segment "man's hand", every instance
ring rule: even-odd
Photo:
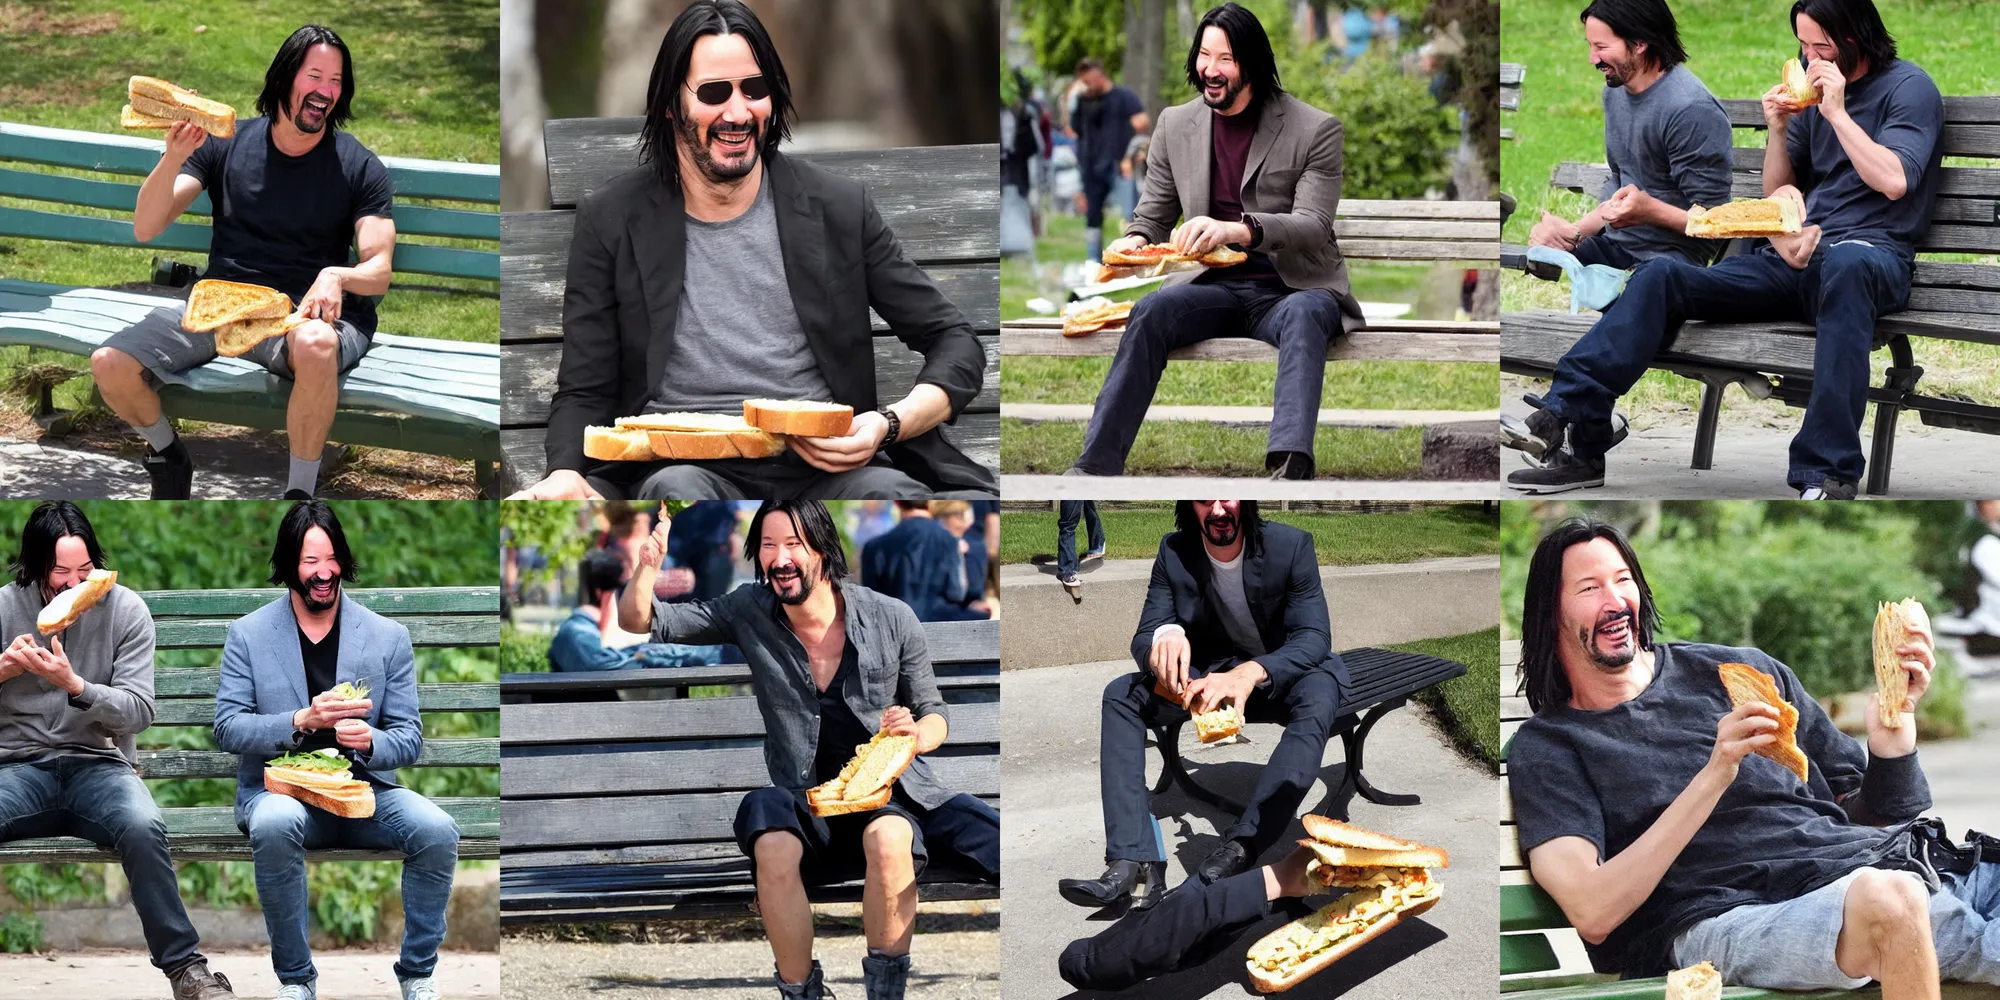
[[[313,731],[333,727],[342,720],[364,717],[372,708],[372,701],[367,699],[349,700],[342,699],[335,691],[330,689],[317,695],[308,706],[295,712],[293,718],[293,728],[302,730]]]
[[[1088,210],[1088,204],[1086,196],[1083,193],[1079,192],[1073,196],[1075,211],[1079,214],[1085,214]]]
[[[1252,237],[1249,227],[1243,222],[1225,222],[1205,216],[1197,216],[1186,221],[1174,230],[1170,238],[1171,243],[1179,253],[1196,256],[1202,255],[1218,247],[1228,244],[1248,245]]]
[[[581,473],[570,469],[558,469],[548,473],[544,479],[508,496],[507,500],[600,500],[605,499],[588,482]]]
[[[1147,245],[1145,237],[1138,234],[1131,234],[1114,241],[1105,248],[1106,251],[1124,253],[1137,250]]]
[[[906,706],[892,705],[884,710],[878,730],[892,735],[918,737],[922,734],[913,713]]]
[[[316,280],[299,302],[296,313],[307,319],[318,319],[331,323],[339,320],[343,298],[343,281],[336,268],[326,268],[321,270]]]
[[[1599,217],[1610,227],[1620,229],[1649,222],[1653,199],[1635,185],[1626,185],[1614,193],[1612,197],[1599,207]]]
[[[880,412],[871,410],[855,415],[847,435],[835,437],[808,437],[794,436],[789,439],[792,448],[811,465],[829,473],[839,473],[861,468],[871,461],[889,432],[887,420]]]
[[[52,648],[47,649],[34,645],[27,647],[29,661],[26,669],[72,696],[80,695],[85,688],[86,682],[74,673],[64,651],[59,634],[51,638]]]
[[[1727,781],[1733,781],[1743,758],[1776,742],[1779,712],[1772,706],[1759,702],[1751,702],[1737,707],[1718,722],[1716,739],[1708,766],[1722,774]]]
[[[0,683],[27,672],[30,660],[28,650],[37,646],[31,634],[23,634],[15,639],[4,651],[0,651]]]
[[[372,754],[372,729],[366,722],[359,719],[351,718],[338,721],[335,725],[335,740],[342,747],[358,751],[364,755]]]
[[[1911,630],[1910,640],[1895,650],[1906,677],[1907,691],[1902,706],[1891,706],[1901,717],[1902,725],[1894,729],[1882,725],[1879,692],[1870,695],[1867,710],[1867,743],[1871,757],[1904,757],[1916,750],[1916,708],[1929,687],[1935,668],[1934,639],[1927,625],[1919,629],[1916,623],[1908,623]]]
[[[1820,92],[1819,108],[1822,115],[1832,120],[1846,115],[1845,100],[1845,77],[1834,62],[1818,60],[1811,63],[1806,69],[1806,77]]]
[[[1785,128],[1790,119],[1803,109],[1794,102],[1785,86],[1781,83],[1764,92],[1760,100],[1762,113],[1767,127],[1773,136],[1782,136]]]
[[[1818,225],[1807,225],[1797,234],[1772,237],[1770,243],[1787,263],[1796,270],[1802,270],[1808,265],[1823,233]],[[1774,199],[1786,199],[1795,204],[1801,219],[1806,218],[1805,198],[1796,186],[1787,183],[1773,191],[1770,197]]]
[[[1199,714],[1214,710],[1225,702],[1234,704],[1239,712],[1243,711],[1255,686],[1264,677],[1264,671],[1253,661],[1246,661],[1227,671],[1211,673],[1190,683],[1188,695],[1190,713]]]
[[[1580,228],[1552,213],[1544,211],[1541,220],[1531,230],[1529,243],[1533,245],[1547,246],[1571,252],[1582,238]]]
[[[208,138],[208,133],[199,126],[187,121],[177,121],[168,127],[165,137],[165,147],[163,158],[173,163],[177,166],[191,157]]]
[[[663,500],[655,517],[654,527],[647,538],[641,545],[638,556],[638,569],[658,571],[668,550],[671,517],[666,504]]]
[[[1191,646],[1184,632],[1177,632],[1157,637],[1152,644],[1149,656],[1149,667],[1153,676],[1175,694],[1185,704],[1191,652]]]

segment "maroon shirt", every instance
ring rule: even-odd
[[[1247,112],[1228,116],[1211,112],[1211,154],[1210,217],[1220,221],[1235,222],[1244,220],[1241,194],[1248,154],[1257,124],[1257,116]],[[1251,251],[1247,262],[1209,272],[1211,279],[1275,277],[1276,273],[1265,254]]]

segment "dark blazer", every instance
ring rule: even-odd
[[[1281,699],[1307,671],[1322,670],[1334,674],[1344,695],[1350,684],[1346,668],[1331,646],[1329,621],[1314,546],[1310,534],[1289,525],[1263,522],[1261,553],[1245,552],[1243,576],[1246,600],[1267,653],[1254,658],[1269,674],[1269,694]],[[1182,624],[1191,646],[1190,663],[1194,677],[1230,667],[1246,659],[1238,654],[1223,625],[1221,607],[1213,591],[1211,566],[1200,539],[1177,531],[1164,535],[1154,565],[1140,622],[1132,642],[1133,657],[1142,671],[1150,672],[1148,661],[1155,630],[1166,623]]]
[[[784,271],[798,318],[834,400],[864,412],[879,407],[869,308],[882,317],[902,342],[925,357],[915,381],[936,384],[948,394],[954,417],[982,390],[986,356],[966,318],[902,252],[863,185],[776,152],[766,162],[766,176],[772,187]],[[552,397],[545,447],[549,468],[594,473],[601,465],[583,455],[583,428],[641,412],[660,382],[675,333],[685,270],[686,220],[683,200],[644,167],[616,176],[584,199],[576,213],[563,310],[564,341],[556,391]],[[998,491],[996,476],[934,433],[891,446],[887,455],[897,467],[935,490]]]

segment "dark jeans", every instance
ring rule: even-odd
[[[1097,229],[1102,227],[1104,205],[1118,178],[1117,166],[1113,164],[1108,170],[1093,171],[1086,166],[1081,171],[1082,190],[1086,200],[1085,222],[1087,228]]]
[[[1611,444],[1613,401],[1631,388],[1687,320],[1739,322],[1796,320],[1816,327],[1813,387],[1801,428],[1791,443],[1787,480],[1796,490],[1820,485],[1830,476],[1858,483],[1866,465],[1858,435],[1865,412],[1876,317],[1907,307],[1911,265],[1887,249],[1848,242],[1820,248],[1803,271],[1793,269],[1769,248],[1700,268],[1673,257],[1656,258],[1637,268],[1621,296],[1559,362],[1545,406],[1575,425],[1570,441],[1582,458],[1600,458]]]
[[[1253,861],[1282,836],[1318,774],[1324,747],[1339,709],[1339,682],[1331,672],[1310,669],[1279,700],[1255,691],[1244,708],[1246,722],[1279,722],[1286,726],[1237,822],[1223,832],[1223,838],[1244,840]],[[1104,690],[1100,739],[1100,776],[1106,834],[1106,860],[1165,861],[1149,805],[1145,758],[1147,728],[1189,718],[1185,709],[1153,692],[1154,678],[1149,673],[1136,672],[1113,679]]]
[[[1274,904],[1266,899],[1262,867],[1257,867],[1209,885],[1192,878],[1182,883],[1148,910],[1128,914],[1094,937],[1072,941],[1059,956],[1058,969],[1063,979],[1078,989],[1121,990],[1157,976],[1204,963],[1245,930],[1271,914]]]
[[[1571,252],[1585,265],[1596,263],[1622,270],[1629,270],[1637,266],[1642,261],[1630,253],[1622,243],[1610,239],[1608,233],[1602,233],[1581,240]]]
[[[1060,501],[1057,558],[1058,578],[1067,579],[1077,571],[1079,561],[1075,542],[1076,530],[1080,519],[1085,523],[1089,541],[1089,551],[1102,551],[1106,545],[1104,532],[1094,501]]]
[[[1279,355],[1268,450],[1312,453],[1329,343],[1342,329],[1338,306],[1331,293],[1323,289],[1293,290],[1274,280],[1198,280],[1147,294],[1134,305],[1104,386],[1097,399],[1077,468],[1094,475],[1120,475],[1171,352],[1211,338],[1249,336],[1278,348]]]
[[[198,937],[180,897],[161,812],[140,777],[123,760],[84,754],[64,754],[43,762],[0,763],[0,842],[55,836],[75,836],[118,852],[154,966],[171,973],[203,957],[198,950]]]

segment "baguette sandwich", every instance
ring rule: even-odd
[[[1695,205],[1689,208],[1685,234],[1694,237],[1718,239],[1727,238],[1763,238],[1799,234],[1803,225],[1798,203],[1788,198],[1741,199],[1710,209]]]
[[[870,742],[856,747],[856,755],[833,780],[807,790],[808,806],[814,817],[828,817],[880,809],[888,804],[895,780],[914,762],[916,755],[916,737],[878,732]]]
[[[287,754],[267,762],[263,781],[267,791],[296,799],[305,804],[344,818],[369,818],[375,813],[375,800],[370,783],[352,777],[350,762],[332,748],[312,752]]]
[[[1880,604],[1873,631],[1873,660],[1879,695],[1879,716],[1884,727],[1894,729],[1902,727],[1901,715],[1908,697],[1908,675],[1903,668],[1897,648],[1910,642],[1912,630],[1929,632],[1928,615],[1922,604],[1912,597],[1901,602]]]
[[[1722,981],[1719,973],[1710,962],[1704,961],[1691,967],[1670,971],[1667,977],[1665,1000],[1721,1000]]]
[[[661,413],[616,418],[614,427],[586,427],[584,438],[585,456],[602,461],[646,461],[665,459],[688,461],[740,458],[758,459],[771,457],[785,450],[784,440],[733,415],[694,413]]]
[[[293,306],[289,297],[280,291],[261,285],[214,279],[197,281],[190,293],[181,321],[182,328],[189,332],[210,332],[230,323],[260,319],[282,319],[293,312]]]
[[[37,617],[37,630],[44,635],[52,635],[68,628],[109,593],[115,583],[118,573],[110,570],[97,569],[91,571],[84,581],[60,593],[41,610]]]
[[[1753,752],[1773,760],[1795,773],[1802,782],[1809,780],[1808,760],[1796,743],[1796,733],[1799,711],[1783,698],[1771,676],[1746,664],[1738,663],[1723,663],[1718,670],[1734,708],[1752,702],[1760,702],[1774,707],[1780,713],[1774,742]]]
[[[1239,733],[1243,722],[1241,714],[1234,703],[1225,702],[1207,712],[1199,713],[1190,712],[1199,741],[1205,744],[1219,741]],[[1163,680],[1156,680],[1155,694],[1188,708],[1182,696],[1176,696],[1165,684]]]
[[[1107,329],[1123,329],[1126,323],[1133,305],[1130,301],[1116,302],[1100,299],[1093,299],[1072,304],[1064,309],[1062,333],[1064,337],[1081,337]]]
[[[1248,261],[1247,253],[1227,247],[1218,247],[1200,255],[1187,255],[1176,250],[1169,244],[1152,244],[1129,251],[1103,251],[1101,265],[1096,275],[1096,283],[1102,283],[1121,278],[1140,276],[1154,277],[1178,271],[1231,266]]]
[[[1308,879],[1320,886],[1358,887],[1309,915],[1278,928],[1252,945],[1246,957],[1246,968],[1254,986],[1262,993],[1285,992],[1398,924],[1431,908],[1441,897],[1441,885],[1431,877],[1430,869],[1448,865],[1447,852],[1310,814],[1304,819],[1309,838],[1298,842],[1315,855],[1308,865]]]
[[[744,401],[744,422],[773,435],[791,435],[809,437],[840,437],[850,433],[853,417],[852,407],[843,404],[822,402],[758,399]]]
[[[128,82],[129,103],[121,111],[121,127],[136,129],[166,129],[175,121],[188,121],[219,138],[231,138],[235,133],[236,112],[231,106],[199,95],[161,79],[134,75]]]
[[[1797,58],[1787,59],[1781,70],[1782,83],[1789,98],[1801,108],[1818,104],[1822,98],[1819,90],[1808,80],[1805,68]]]

